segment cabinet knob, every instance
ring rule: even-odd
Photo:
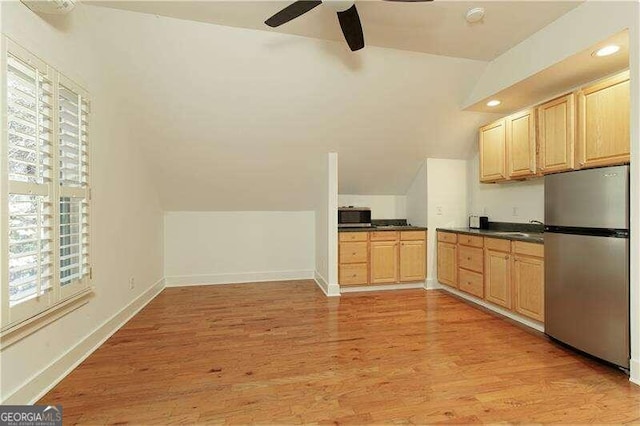
[[[355,256],[356,254],[356,252],[353,252],[352,255]]]
[[[503,258],[506,260],[510,259],[509,258],[509,256],[507,255]]]
[[[354,278],[358,275],[355,274],[353,274],[352,277]]]

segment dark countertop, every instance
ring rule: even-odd
[[[374,226],[368,227],[338,228],[338,232],[353,232],[388,231],[427,231],[427,227],[407,226]]]
[[[481,229],[459,228],[437,228],[436,231],[450,232],[455,233],[487,237],[521,241],[542,244],[544,243],[543,233],[541,232],[523,231],[523,235],[514,234],[515,231],[505,231]]]

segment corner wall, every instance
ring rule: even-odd
[[[119,108],[127,96],[110,76],[110,70],[122,63],[111,52],[95,42],[93,35],[106,23],[95,21],[89,7],[78,4],[74,13],[63,17],[39,17],[20,2],[1,2],[1,26],[4,34],[85,87],[90,93],[92,100],[90,143],[92,154],[92,236],[91,261],[93,268],[94,297],[85,305],[1,351],[0,356],[1,399],[3,404],[31,404],[142,306],[162,288],[162,226],[162,210],[143,155],[137,148],[137,141],[131,139],[130,130],[135,126]],[[129,290],[129,277],[135,278],[135,289]]]
[[[338,153],[329,153],[321,158],[322,165],[319,169],[317,185],[317,201],[315,214],[316,250],[316,257],[315,280],[327,296],[340,296],[340,291],[338,281],[338,232],[337,228],[338,188]]]
[[[428,158],[426,162],[428,205],[427,211],[429,228],[427,250],[427,287],[437,286],[437,241],[436,228],[441,227],[467,227],[467,162],[463,160],[455,160]]]

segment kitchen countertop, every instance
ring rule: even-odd
[[[505,231],[481,229],[459,228],[438,228],[435,230],[439,231],[487,237],[521,241],[542,244],[544,243],[543,234],[542,232],[535,232],[525,231],[521,232],[517,231]]]
[[[352,232],[387,231],[427,231],[427,227],[407,226],[404,225],[400,226],[376,226],[366,227],[338,228],[338,232]]]

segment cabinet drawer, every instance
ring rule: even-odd
[[[509,252],[511,251],[511,240],[492,238],[485,238],[484,243],[485,248],[498,251]]]
[[[469,235],[462,234],[458,235],[458,243],[463,245],[475,247],[483,247],[483,237],[479,236],[475,236]]]
[[[481,273],[483,272],[483,251],[481,248],[462,246],[458,245],[458,266],[467,269]]]
[[[484,294],[483,275],[479,273],[468,271],[464,269],[460,269],[458,276],[458,285],[459,289],[463,291],[478,297],[482,298]]]
[[[374,231],[369,233],[370,235],[370,240],[373,241],[394,241],[398,239],[398,232],[394,231]]]
[[[441,242],[444,242],[456,244],[457,242],[457,234],[453,233],[437,231],[437,240]]]
[[[544,245],[542,244],[525,242],[521,241],[513,241],[513,251],[515,254],[519,254],[537,257],[544,257]]]
[[[339,281],[340,285],[363,285],[368,283],[368,268],[367,264],[343,264],[339,266]]]
[[[425,240],[426,235],[426,231],[403,231],[401,232],[400,233],[400,239],[403,240]]]
[[[368,257],[367,242],[347,242],[345,243],[340,243],[339,258],[339,263],[365,263],[368,261]]]
[[[339,232],[339,241],[342,242],[365,241],[367,241],[368,232]]]

